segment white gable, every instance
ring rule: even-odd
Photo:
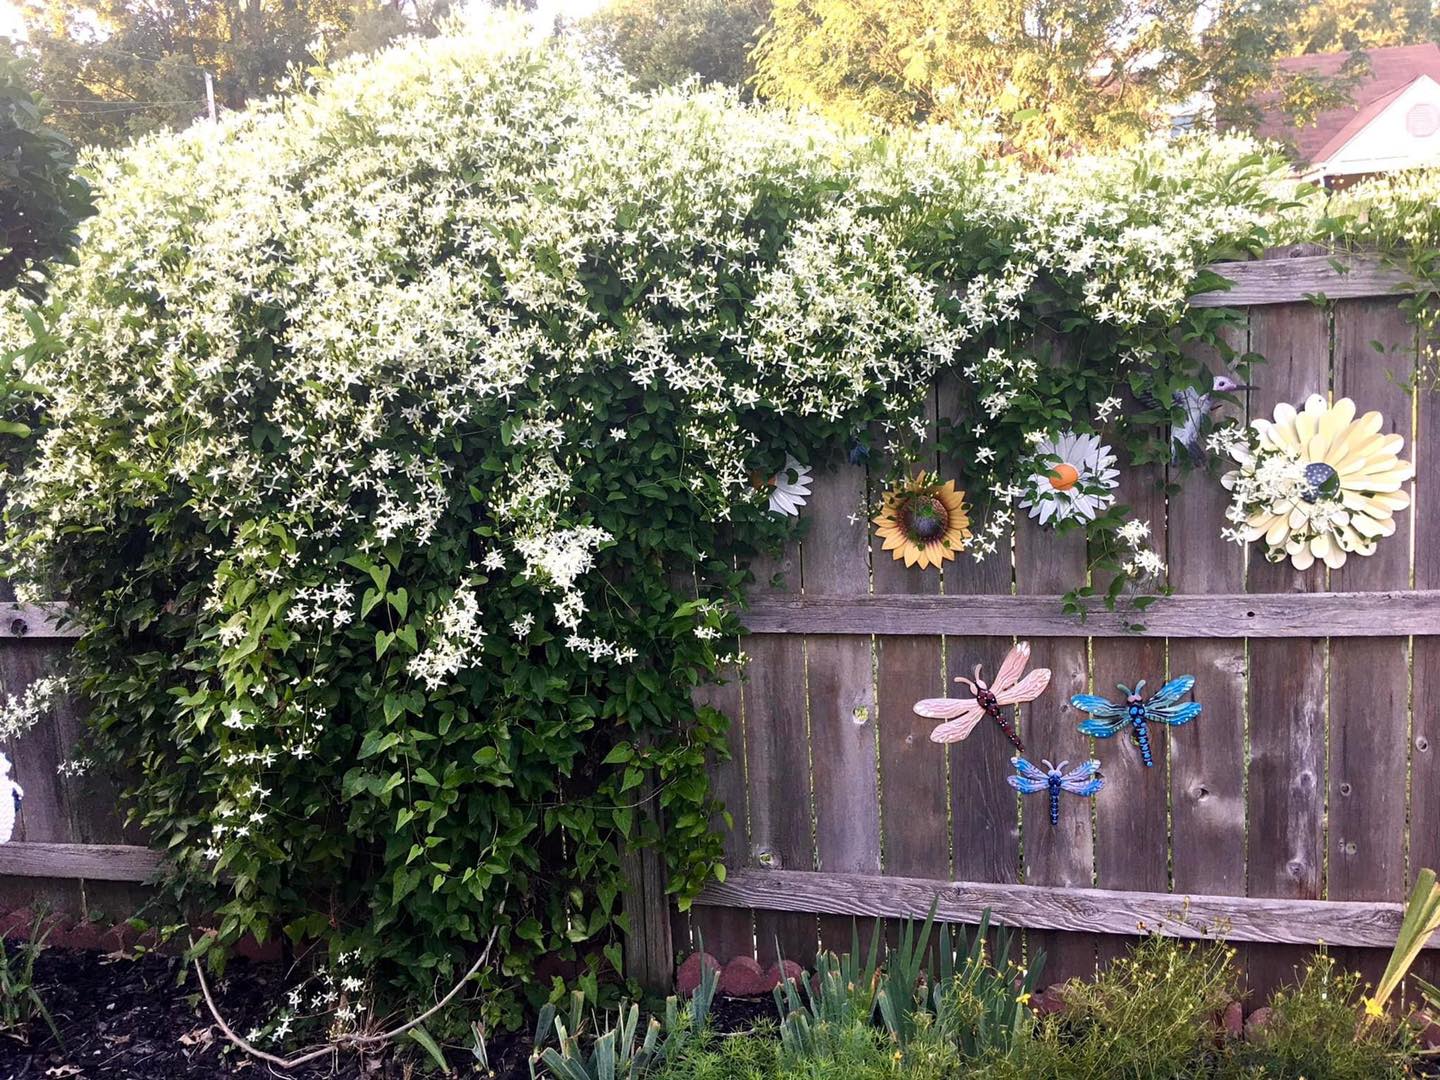
[[[1331,176],[1392,171],[1427,164],[1440,164],[1440,84],[1427,75],[1419,75],[1380,112],[1324,160],[1312,163],[1309,174]]]

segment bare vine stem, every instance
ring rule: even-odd
[[[316,1059],[343,1051],[393,1040],[421,1023],[445,1007],[488,959],[497,931],[493,929],[485,947],[465,974],[456,983],[446,995],[420,1015],[389,1031],[377,1034],[348,1034],[333,1040],[318,1048],[292,1058],[283,1058],[259,1049],[240,1036],[227,1024],[215,1002],[198,957],[193,963],[202,993],[208,1009],[216,1024],[229,1041],[251,1056],[285,1070],[293,1069]]]

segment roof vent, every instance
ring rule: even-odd
[[[1411,107],[1406,114],[1405,123],[1408,134],[1416,138],[1428,138],[1440,130],[1440,108],[1430,103],[1420,103]]]

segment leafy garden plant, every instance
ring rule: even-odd
[[[511,1023],[539,956],[621,967],[621,851],[646,844],[662,851],[681,907],[721,867],[705,758],[722,750],[725,718],[691,694],[733,660],[749,559],[795,534],[752,478],[774,475],[790,458],[824,468],[874,431],[878,462],[909,470],[935,378],[951,371],[963,386],[938,438],[974,499],[972,556],[994,555],[1042,440],[1096,432],[1136,464],[1165,458],[1167,407],[1120,406],[1210,383],[1179,343],[1218,340],[1226,313],[1186,308],[1187,295],[1218,284],[1206,263],[1266,246],[1290,197],[1279,163],[1242,139],[1189,140],[1066,164],[1040,182],[992,154],[982,129],[861,136],[692,87],[643,95],[573,52],[500,18],[461,36],[405,44],[308,80],[245,112],[89,161],[97,213],[40,307],[12,296],[0,313],[7,352],[21,351],[30,438],[6,487],[4,569],[31,598],[67,598],[80,625],[72,684],[91,706],[93,754],[127,775],[134,818],[169,856],[175,898],[219,913],[217,945],[279,933],[362,968],[380,1010],[423,999],[458,977],[492,928],[499,957],[474,990]],[[1081,528],[1140,572],[1143,527],[1112,508]]]

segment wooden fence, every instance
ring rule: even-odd
[[[1093,971],[1143,929],[1236,941],[1254,992],[1269,991],[1318,940],[1373,976],[1398,927],[1399,903],[1419,866],[1440,866],[1440,546],[1440,468],[1426,454],[1440,440],[1440,395],[1403,389],[1417,354],[1417,329],[1397,307],[1395,275],[1367,262],[1339,274],[1324,257],[1277,252],[1260,262],[1219,267],[1237,286],[1194,303],[1238,307],[1248,314],[1238,345],[1267,356],[1248,399],[1251,414],[1268,416],[1276,403],[1330,390],[1383,413],[1418,465],[1414,504],[1373,557],[1299,573],[1219,539],[1226,498],[1218,483],[1197,475],[1168,500],[1153,470],[1126,469],[1121,495],[1151,527],[1177,595],[1151,609],[1138,636],[1102,612],[1082,626],[1062,614],[1059,597],[1085,574],[1084,538],[1017,524],[1012,559],[960,560],[942,573],[906,570],[875,547],[866,512],[867,470],[848,466],[816,479],[806,538],[777,565],[756,568],[760,582],[783,570],[784,589],[758,591],[747,614],[748,676],[707,690],[708,699],[731,716],[731,760],[713,768],[715,788],[735,816],[726,838],[727,875],[685,916],[671,911],[655,864],[638,857],[630,865],[634,971],[651,983],[667,980],[676,957],[700,940],[718,957],[784,955],[806,961],[820,945],[849,947],[854,917],[922,915],[937,898],[944,919],[973,923],[987,906],[1048,955],[1046,982]],[[1007,785],[1009,746],[989,724],[951,749],[932,744],[912,702],[945,693],[951,677],[983,662],[989,672],[1015,639],[1032,641],[1035,665],[1053,669],[1052,687],[1020,715],[1023,734],[1036,757],[1084,757],[1071,694],[1168,674],[1194,673],[1204,713],[1196,723],[1158,741],[1153,770],[1120,740],[1102,747],[1107,787],[1088,815],[1077,800],[1052,829],[1040,800],[1020,800]],[[0,911],[40,898],[73,911],[129,914],[155,858],[119,827],[108,791],[55,773],[79,738],[79,717],[66,711],[5,748],[27,793],[17,842],[0,846]],[[63,652],[65,632],[37,610],[11,604],[0,613],[0,687],[15,693]],[[937,419],[954,407],[954,386],[939,385],[933,399]],[[1421,973],[1440,975],[1430,952]]]
[[[1317,392],[1353,396],[1362,411],[1380,409],[1418,466],[1414,504],[1374,556],[1302,573],[1219,539],[1228,498],[1216,479],[1197,474],[1168,499],[1156,468],[1124,469],[1120,498],[1148,521],[1177,595],[1149,609],[1141,635],[1102,612],[1083,625],[1061,613],[1061,595],[1084,578],[1085,540],[1018,522],[1011,559],[958,560],[940,572],[907,570],[879,548],[862,504],[878,495],[864,468],[847,467],[816,479],[805,540],[783,558],[784,590],[759,589],[747,614],[749,677],[709,691],[709,700],[732,716],[731,760],[714,767],[715,786],[733,810],[725,878],[672,926],[680,951],[699,942],[723,961],[736,953],[808,959],[818,946],[849,947],[855,916],[922,916],[937,898],[942,918],[973,923],[988,906],[1002,922],[1026,928],[1026,950],[1047,953],[1045,982],[1086,974],[1124,949],[1142,928],[1187,936],[1223,936],[1236,943],[1254,995],[1268,993],[1318,941],[1373,978],[1383,965],[1414,870],[1440,864],[1440,729],[1440,529],[1440,468],[1428,455],[1440,442],[1440,394],[1405,390],[1417,353],[1417,327],[1398,309],[1395,276],[1372,262],[1339,273],[1325,257],[1276,250],[1263,261],[1217,267],[1236,287],[1194,302],[1241,308],[1246,324],[1232,344],[1264,355],[1247,406],[1254,417]],[[1068,699],[1075,693],[1191,673],[1205,712],[1194,724],[1160,737],[1152,770],[1122,738],[1098,745],[1108,784],[1088,815],[1075,799],[1052,829],[1044,798],[1021,799],[1006,785],[1010,745],[988,721],[961,745],[937,747],[910,706],[981,662],[990,673],[1014,640],[1027,640],[1054,677],[1049,690],[1021,713],[1022,734],[1035,757],[1083,759],[1091,749]],[[936,418],[949,415],[955,389],[942,382],[933,398]],[[952,463],[933,461],[943,478],[957,475]]]

